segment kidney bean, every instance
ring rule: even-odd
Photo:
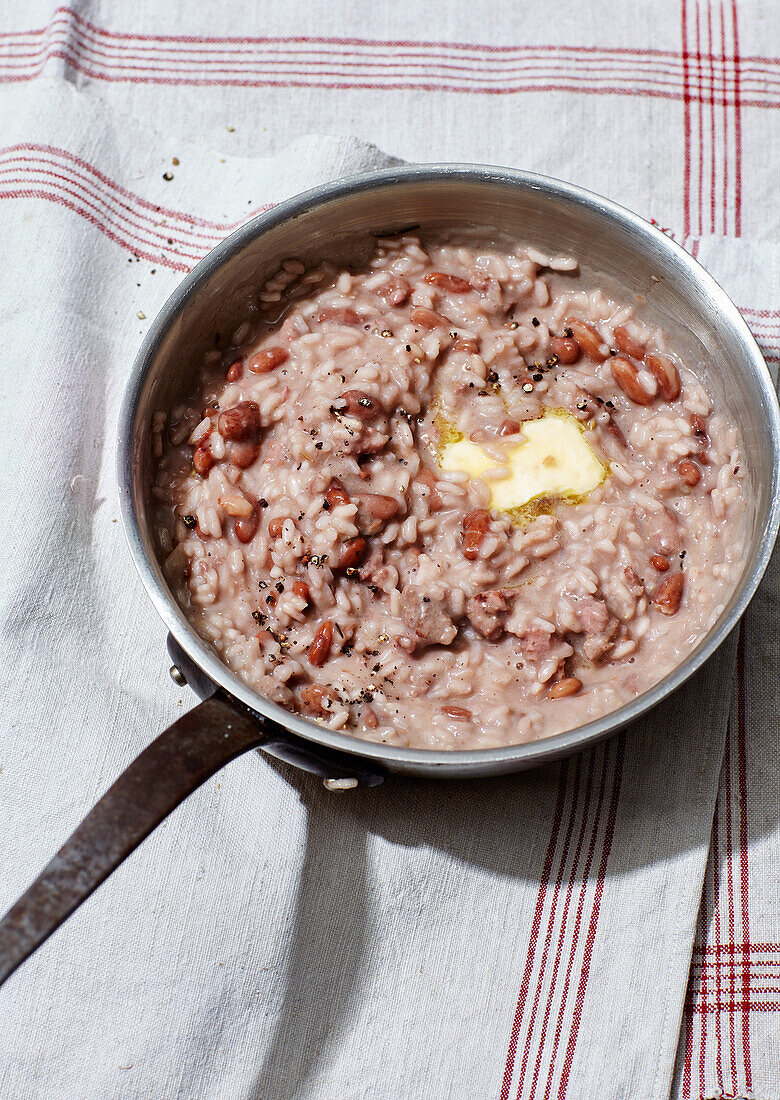
[[[271,519],[268,526],[268,532],[270,537],[274,539],[280,538],[282,534],[284,524],[287,517],[276,517]]]
[[[656,571],[661,572],[667,572],[670,567],[670,563],[669,559],[661,555],[652,555],[650,558],[650,562]]]
[[[467,514],[464,518],[462,525],[462,550],[465,557],[470,560],[478,558],[478,551],[490,524],[490,514],[484,510],[479,510]]]
[[[234,523],[234,530],[237,540],[244,544],[250,542],[254,537],[257,531],[259,524],[259,515],[257,509],[254,508],[249,516],[237,518]]]
[[[438,480],[433,471],[426,466],[421,465],[417,475],[417,479],[429,488],[428,500],[428,506],[430,513],[440,512],[444,506],[437,490]]]
[[[343,569],[353,568],[362,562],[365,557],[367,550],[367,543],[365,538],[360,535],[345,542],[341,549],[339,560],[339,567]]]
[[[657,383],[662,398],[666,401],[673,401],[679,396],[681,387],[679,373],[675,364],[670,357],[651,352],[645,356],[645,364]]]
[[[429,330],[448,325],[448,320],[439,314],[429,309],[423,307],[419,307],[412,310],[410,316],[411,322],[418,327]]]
[[[424,281],[429,284],[441,289],[456,293],[464,293],[472,289],[468,280],[455,275],[439,272],[434,272],[424,276]]]
[[[575,363],[580,358],[581,352],[581,348],[577,341],[571,338],[554,336],[550,338],[549,349],[552,355],[556,356],[561,364],[568,365]]]
[[[383,413],[383,409],[377,400],[361,390],[356,389],[347,391],[340,396],[346,403],[346,408],[342,412],[365,423],[374,423]]]
[[[616,357],[611,360],[611,371],[615,381],[630,400],[639,405],[647,406],[653,402],[654,397],[643,388],[638,377],[638,370],[635,364],[626,358]]]
[[[479,350],[479,345],[477,340],[471,337],[459,335],[453,342],[451,346],[451,351],[460,351],[469,354],[478,354]]]
[[[676,468],[678,473],[685,484],[692,487],[698,484],[701,479],[701,471],[697,464],[691,460],[686,458],[681,458],[677,463]]]
[[[405,279],[398,277],[392,277],[391,279],[375,288],[375,294],[389,305],[396,306],[403,304],[410,296],[412,292],[411,286]]]
[[[673,615],[678,611],[684,590],[684,575],[680,572],[664,578],[659,587],[653,600],[653,605],[657,610],[666,615]]]
[[[334,628],[331,620],[325,620],[318,628],[308,651],[308,657],[309,661],[313,666],[318,667],[322,666],[329,657],[332,645]]]
[[[459,706],[447,705],[440,708],[443,713],[449,717],[457,721],[471,721],[472,717],[472,713],[468,710]]]
[[[520,423],[511,418],[508,418],[503,420],[499,427],[498,432],[499,437],[503,437],[517,434],[520,430]]]
[[[645,345],[641,342],[623,325],[617,325],[613,331],[613,337],[615,345],[623,354],[636,360],[641,361],[645,359],[646,350]]]
[[[251,357],[247,362],[247,368],[251,373],[260,374],[268,373],[289,359],[289,351],[279,346],[275,346],[263,349]]]
[[[550,687],[548,694],[551,699],[557,699],[573,695],[579,692],[583,686],[581,680],[576,677],[567,677],[557,682]]]
[[[252,465],[257,458],[260,452],[260,443],[244,442],[246,443],[229,443],[227,450],[227,457],[229,462],[241,469],[244,469]]]
[[[325,494],[325,498],[330,507],[348,504],[350,503],[350,497],[340,480],[334,477],[331,481],[328,489]]]
[[[319,323],[331,323],[345,325],[358,325],[362,323],[363,319],[353,309],[342,307],[329,307],[320,311],[317,318]]]
[[[311,597],[309,584],[301,580],[295,580],[290,587],[293,594],[302,599],[308,603]]]
[[[336,696],[328,689],[313,684],[304,686],[301,690],[299,697],[302,704],[307,712],[317,717],[325,717],[334,709],[326,704],[336,702]]]
[[[585,356],[597,362],[602,362],[608,358],[608,351],[603,350],[605,342],[596,328],[592,323],[576,320],[567,320],[567,327],[572,330],[572,334]]]
[[[207,438],[201,441],[195,449],[193,456],[193,465],[197,473],[202,477],[206,477],[216,461],[209,448]]]
[[[248,401],[243,401],[234,407],[221,413],[219,419],[219,431],[226,440],[234,442],[256,442],[261,428],[259,407],[256,402]]]
[[[226,378],[227,381],[232,383],[237,381],[242,377],[244,364],[243,358],[237,358],[229,367],[227,371]]]

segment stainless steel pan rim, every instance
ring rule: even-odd
[[[151,325],[132,368],[118,422],[117,471],[122,520],[134,563],[157,611],[179,645],[210,678],[253,711],[307,741],[384,765],[390,771],[457,777],[497,774],[528,768],[584,748],[611,735],[654,707],[694,674],[731,632],[754,594],[770,558],[780,523],[778,472],[780,465],[780,411],[771,377],[758,346],[736,307],[715,280],[680,246],[636,214],[582,188],[547,177],[508,168],[463,164],[427,164],[396,167],[355,176],[308,190],[253,218],[209,252],[182,280]],[[771,504],[761,535],[761,545],[750,569],[742,577],[729,608],[695,650],[679,666],[646,693],[604,717],[547,739],[502,748],[456,751],[414,749],[374,743],[329,730],[292,713],[260,696],[237,677],[195,633],[166,587],[159,564],[148,555],[138,521],[133,494],[134,438],[137,405],[155,352],[189,294],[203,281],[208,279],[250,241],[313,208],[347,196],[408,182],[484,183],[536,191],[596,210],[630,231],[647,250],[668,257],[705,291],[713,309],[726,319],[744,354],[746,367],[758,380],[767,420],[767,436],[773,459]]]

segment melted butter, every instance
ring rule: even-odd
[[[583,425],[564,409],[547,409],[540,418],[523,423],[519,443],[506,443],[506,477],[485,478],[491,490],[491,508],[507,513],[515,523],[524,523],[538,515],[552,512],[556,502],[580,503],[603,482],[608,474],[608,466],[600,460],[585,436]],[[479,477],[501,468],[501,464],[441,418],[447,431],[437,424],[441,440],[439,462],[444,471],[462,471],[473,477]]]

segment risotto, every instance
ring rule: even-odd
[[[195,628],[235,673],[260,694],[328,726],[372,741],[435,749],[487,748],[546,737],[608,713],[657,683],[691,651],[719,616],[738,578],[744,555],[745,477],[736,430],[662,332],[642,321],[635,301],[622,301],[580,276],[573,258],[548,256],[498,235],[442,233],[428,237],[409,233],[378,239],[371,257],[353,268],[288,260],[258,291],[256,307],[234,333],[218,334],[197,368],[186,402],[155,414],[155,527],[168,584]]]

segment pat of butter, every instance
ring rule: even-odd
[[[521,508],[533,500],[543,497],[583,498],[605,480],[607,469],[588,442],[578,421],[567,412],[557,411],[522,424],[521,443],[506,446],[508,477],[486,479],[491,489],[491,508],[504,512]],[[442,449],[440,466],[446,471],[462,471],[473,477],[480,477],[501,465],[477,445],[463,438],[445,445]]]

